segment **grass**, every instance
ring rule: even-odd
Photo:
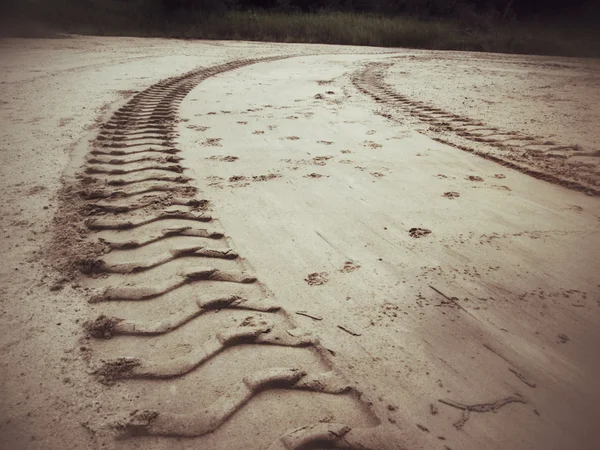
[[[167,16],[157,7],[146,1],[132,0],[125,2],[114,0],[80,0],[74,3],[63,0],[54,0],[53,8],[41,8],[34,25],[24,25],[17,28],[41,29],[67,33],[120,36],[165,37],[172,38],[238,40],[314,43],[449,50],[458,50],[591,57],[600,57],[600,31],[590,27],[521,23],[501,24],[476,16],[463,20],[424,20],[412,17],[386,17],[338,12],[324,12],[316,14],[290,14],[264,11],[256,12],[229,11],[218,14],[205,14],[199,11]]]

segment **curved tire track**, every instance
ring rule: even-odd
[[[111,262],[97,254],[79,265],[93,287],[88,301],[102,308],[102,302],[153,302],[193,283],[201,294],[189,300],[187,309],[155,322],[133,317],[108,317],[103,314],[85,325],[91,337],[105,339],[120,335],[161,337],[169,334],[210,311],[221,316],[242,310],[259,312],[273,320],[243,329],[223,330],[182,357],[152,360],[136,358],[116,358],[102,361],[95,374],[108,384],[123,378],[134,384],[136,378],[158,378],[173,380],[195,370],[201,370],[203,363],[219,355],[226,355],[230,347],[241,345],[250,354],[257,345],[298,348],[311,353],[320,366],[326,367],[328,371],[321,373],[295,366],[292,359],[289,368],[269,368],[243,377],[241,381],[227,388],[218,400],[204,409],[184,414],[159,411],[133,412],[126,421],[115,424],[126,436],[148,435],[194,437],[214,432],[242,407],[252,408],[252,399],[262,391],[272,389],[303,390],[315,395],[350,397],[364,423],[378,423],[374,428],[358,428],[341,424],[297,424],[303,428],[288,431],[268,448],[273,449],[301,449],[324,445],[352,449],[400,449],[402,440],[397,430],[381,423],[357,389],[349,384],[335,368],[328,352],[317,339],[297,328],[291,317],[276,300],[249,290],[244,294],[244,286],[260,285],[262,293],[267,290],[248,272],[219,227],[199,228],[198,222],[212,223],[214,219],[203,211],[207,201],[195,199],[196,189],[188,185],[190,179],[184,176],[165,176],[164,172],[184,173],[185,167],[175,142],[176,113],[179,104],[189,91],[206,78],[255,63],[287,58],[287,56],[234,61],[218,66],[201,69],[158,83],[135,96],[103,125],[81,172],[77,198],[69,199],[86,219],[84,225],[90,240],[101,239],[100,252],[109,253]],[[203,262],[206,267],[183,267],[167,278],[150,287],[139,274],[154,271],[150,278],[183,260],[188,261],[192,257]],[[214,298],[201,295],[203,283],[218,283],[223,286],[224,296]],[[151,246],[160,246],[158,255],[145,259],[135,255]],[[186,238],[187,247],[176,249],[169,245],[173,238]],[[228,261],[226,268],[210,265],[215,259]],[[226,294],[234,285],[243,295]],[[167,224],[158,230],[152,224]],[[198,386],[198,394],[202,397],[202,387]]]
[[[370,96],[377,102],[389,108],[392,113],[390,118],[394,118],[394,113],[400,112],[404,118],[408,114],[429,125],[427,133],[433,139],[472,153],[543,180],[557,184],[592,195],[600,195],[600,186],[597,181],[598,177],[594,171],[596,164],[569,159],[575,156],[590,156],[581,152],[577,146],[563,145],[538,137],[531,136],[523,133],[499,129],[473,119],[448,112],[422,102],[411,99],[395,91],[385,80],[385,75],[392,63],[372,63],[355,73],[352,78],[353,83],[358,90]]]

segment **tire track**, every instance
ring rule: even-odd
[[[352,78],[353,83],[358,90],[370,96],[377,102],[389,108],[391,113],[386,115],[392,118],[399,112],[405,117],[409,115],[429,125],[426,134],[436,140],[475,154],[541,179],[592,195],[600,195],[600,186],[598,181],[597,160],[592,154],[582,152],[578,146],[564,145],[539,137],[532,136],[519,132],[498,129],[476,120],[451,113],[419,101],[411,99],[395,91],[385,80],[385,75],[392,63],[372,63],[354,74]]]
[[[303,449],[326,445],[351,449],[400,449],[404,440],[395,427],[382,424],[360,392],[335,369],[330,353],[317,338],[298,328],[287,311],[247,269],[246,264],[206,210],[209,201],[196,198],[196,189],[190,185],[176,141],[175,125],[178,105],[188,92],[206,78],[255,63],[273,61],[284,57],[237,61],[196,71],[160,82],[135,96],[103,125],[79,175],[79,184],[62,199],[76,209],[90,250],[83,255],[73,255],[74,265],[87,276],[81,281],[89,291],[89,301],[100,314],[86,323],[87,334],[97,342],[92,344],[91,370],[101,382],[109,385],[119,380],[153,379],[157,383],[174,383],[218,358],[226,358],[235,347],[251,361],[258,346],[309,352],[302,362],[289,359],[289,367],[269,366],[245,375],[244,361],[236,362],[242,381],[217,388],[223,394],[203,409],[180,413],[163,410],[135,411],[112,426],[121,434],[130,438],[141,435],[197,437],[216,432],[243,408],[253,408],[255,397],[266,391],[306,392],[310,394],[307,406],[317,400],[334,405],[333,397],[344,397],[353,403],[352,411],[340,411],[331,423],[297,423],[296,429],[279,430],[280,438],[270,445],[270,449]],[[206,316],[208,327],[201,332],[208,338],[195,341],[189,352],[177,355],[152,353],[152,357],[101,355],[107,339],[113,338],[118,349],[120,336],[141,340],[133,348],[143,345],[145,339],[167,339]],[[148,313],[157,302],[167,306],[173,314],[155,319]],[[225,320],[240,322],[235,328],[218,328]],[[339,424],[346,417],[358,418],[355,423]],[[248,444],[240,434],[240,449]],[[197,392],[202,399],[203,390],[200,385]]]

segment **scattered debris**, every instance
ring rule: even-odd
[[[324,175],[315,173],[311,173],[304,176],[306,178],[316,178],[327,177]]]
[[[436,405],[432,404],[430,404],[430,411],[432,415],[434,415],[438,414],[439,411]]]
[[[204,146],[208,146],[219,147],[223,145],[220,143],[222,140],[222,138],[208,138],[201,144]]]
[[[382,145],[372,141],[365,141],[363,144],[363,145],[372,149],[377,149],[382,148]]]
[[[462,308],[458,302],[458,298],[456,297],[449,297],[442,292],[436,288],[430,285],[429,286],[430,288],[439,294],[443,297],[448,301],[448,303],[444,302],[441,304],[446,305],[450,305],[454,306],[458,308]]]
[[[466,178],[466,179],[473,182],[482,182],[485,180],[482,177],[478,176],[473,176],[471,175]]]
[[[316,273],[316,272],[308,275],[305,279],[305,280],[310,286],[322,285],[328,282],[329,281],[329,277],[328,273],[324,272]]]
[[[570,339],[566,334],[562,334],[562,333],[558,335],[559,341],[559,342],[564,344],[565,343],[569,341]]]
[[[495,178],[499,179],[503,179],[507,177],[503,174],[495,174],[495,176],[494,174]]]
[[[317,157],[313,157],[313,164],[321,166],[323,166],[325,165],[327,160],[329,160],[333,158],[332,156],[315,156]]]
[[[253,181],[266,181],[277,178],[281,178],[281,175],[279,174],[272,174],[274,173],[270,174],[257,176],[254,176],[252,177]]]
[[[226,162],[234,162],[238,160],[239,158],[235,156],[229,156],[231,155],[224,156],[215,155],[205,158],[208,160],[214,160]]]
[[[432,233],[432,231],[427,229],[419,228],[411,228],[409,231],[410,236],[414,238],[418,238],[423,237],[431,233]]]
[[[445,197],[450,199],[454,199],[460,197],[460,193],[452,191],[448,192],[446,192],[442,195]]]

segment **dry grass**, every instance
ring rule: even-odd
[[[122,1],[114,0],[80,0],[76,2],[54,0],[40,3],[37,13],[10,23],[13,30],[26,30],[29,35],[50,34],[46,31],[98,35],[144,36],[201,39],[243,40],[334,44],[450,50],[456,50],[594,57],[600,56],[600,32],[592,28],[531,24],[501,24],[476,16],[466,20],[424,20],[411,17],[386,17],[337,12],[326,12],[315,14],[289,14],[274,12],[252,12],[230,11],[213,16],[199,11],[168,16],[163,13],[157,3],[139,0]]]

